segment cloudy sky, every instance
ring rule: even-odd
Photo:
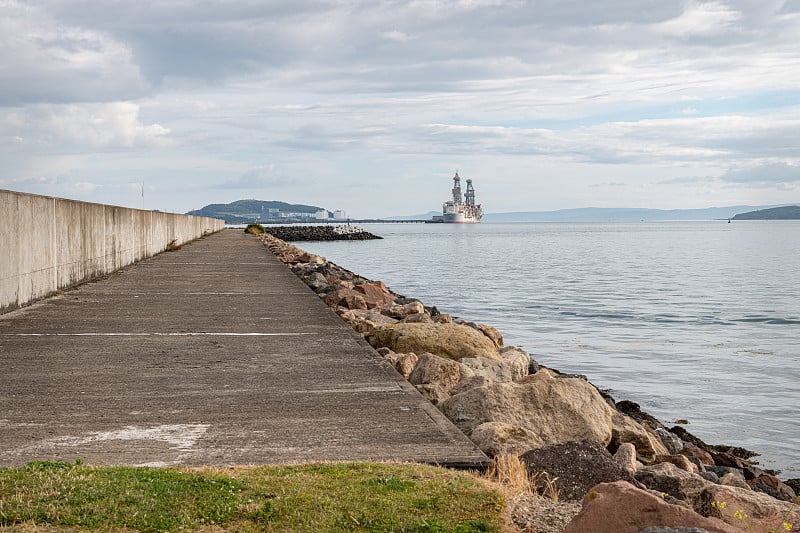
[[[759,205],[800,202],[800,0],[665,1],[661,0],[272,0],[154,0],[0,0],[0,188],[113,204],[183,212],[209,204],[251,198],[313,204],[363,217],[421,213],[438,209],[449,194],[453,172],[472,179],[487,213],[584,207],[688,208],[746,204]]]

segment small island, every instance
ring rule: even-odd
[[[788,206],[778,207],[754,211],[735,215],[732,219],[735,220],[800,220],[800,206]]]

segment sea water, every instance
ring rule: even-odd
[[[454,316],[495,326],[504,334],[506,343],[524,348],[541,363],[566,372],[583,374],[618,400],[632,400],[668,425],[679,419],[689,419],[688,430],[708,442],[736,445],[760,452],[762,466],[782,470],[782,477],[800,477],[800,393],[800,221],[708,221],[704,222],[612,223],[533,223],[460,225],[438,224],[366,224],[366,230],[383,236],[385,240],[297,243],[304,248],[368,278],[385,282],[395,292],[418,299]]]

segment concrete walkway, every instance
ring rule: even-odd
[[[90,464],[213,465],[284,463],[335,460],[398,460],[476,467],[485,463],[486,457],[282,264],[255,239],[239,230],[227,230],[172,251],[28,307],[0,316],[0,466],[13,466],[36,460],[82,460]]]

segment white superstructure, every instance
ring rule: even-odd
[[[454,185],[452,192],[452,198],[443,204],[443,222],[448,223],[479,223],[483,215],[481,205],[475,203],[475,191],[472,185],[472,179],[466,179],[466,192],[462,198],[462,192],[459,173],[457,171],[453,179]]]

